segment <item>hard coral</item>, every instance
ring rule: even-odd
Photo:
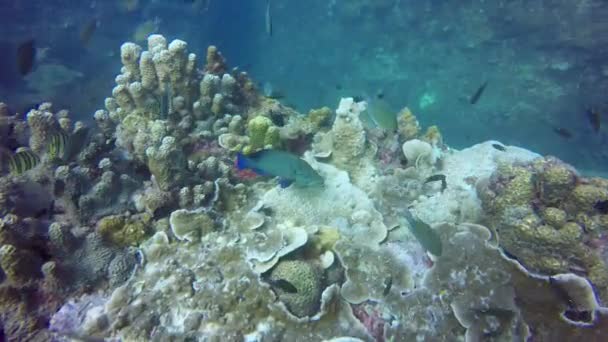
[[[478,188],[478,193],[487,216],[487,220],[499,233],[501,246],[532,270],[544,274],[575,272],[586,275],[599,290],[600,297],[608,299],[608,266],[601,256],[601,244],[597,246],[587,242],[594,241],[606,231],[601,204],[608,200],[608,183],[602,181],[582,178],[576,174],[573,168],[553,157],[538,158],[527,165],[501,165],[485,185],[483,181]]]
[[[397,115],[397,122],[399,138],[400,141],[404,142],[411,139],[415,139],[418,135],[420,131],[420,126],[416,118],[408,107],[404,107]]]
[[[247,154],[255,152],[266,147],[278,147],[280,144],[280,137],[279,130],[273,123],[271,119],[265,116],[259,115],[249,121],[248,126],[249,144],[243,148],[243,152]]]
[[[321,293],[322,289],[322,271],[316,266],[307,262],[298,260],[280,261],[272,270],[270,276],[270,280],[276,282],[281,280],[287,282],[293,286],[296,290],[295,292],[288,291],[276,285],[275,289],[278,293],[280,300],[285,303],[289,311],[298,317],[312,316],[317,312],[320,306]]]
[[[117,215],[107,216],[98,221],[97,226],[97,231],[106,239],[110,242],[118,246],[138,246],[147,236],[150,230],[149,227],[151,217],[147,213],[135,216],[128,217],[121,215]]]

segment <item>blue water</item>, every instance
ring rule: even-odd
[[[395,110],[408,105],[423,125],[439,124],[449,145],[459,148],[487,139],[495,139],[529,148],[543,154],[553,154],[584,170],[603,171],[608,160],[601,152],[607,133],[594,134],[585,117],[585,108],[598,107],[604,114],[608,109],[605,96],[607,86],[606,41],[608,5],[600,1],[461,1],[457,2],[400,0],[367,1],[323,0],[272,2],[273,36],[265,34],[265,1],[237,0],[215,1],[140,1],[136,9],[126,12],[121,1],[54,1],[48,2],[33,1],[0,4],[3,22],[0,33],[5,41],[12,43],[34,36],[39,47],[49,47],[47,59],[83,73],[83,77],[46,92],[23,96],[23,82],[2,87],[0,98],[18,108],[44,100],[50,100],[85,119],[102,104],[113,84],[113,78],[120,66],[117,56],[121,42],[131,40],[135,26],[147,20],[157,20],[158,33],[187,41],[191,50],[202,55],[207,45],[216,44],[231,64],[250,72],[258,82],[269,82],[287,95],[285,102],[304,112],[313,107],[335,106],[340,96],[383,93]],[[91,18],[99,19],[99,26],[86,47],[81,44],[78,33]],[[489,85],[476,105],[469,104],[468,99],[485,80]],[[572,139],[564,139],[552,130],[562,126],[573,133]],[[436,99],[432,105],[421,109],[420,100],[426,93]]]

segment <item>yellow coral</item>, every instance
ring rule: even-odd
[[[317,256],[328,250],[332,250],[335,244],[340,238],[339,229],[327,226],[323,226],[310,238],[310,245],[311,253]]]
[[[401,139],[401,140],[405,141],[416,138],[419,134],[420,128],[419,124],[416,118],[408,107],[404,107],[397,115],[397,119],[398,133]]]
[[[128,219],[120,215],[113,215],[102,218],[98,223],[98,232],[106,239],[111,242],[120,246],[138,246],[145,238],[149,232],[148,225],[151,219],[150,215],[146,214],[142,214]]]
[[[431,144],[436,146],[442,144],[442,137],[440,132],[438,126],[434,125],[429,127],[428,127],[423,139]]]
[[[248,126],[249,144],[243,149],[243,153],[247,154],[252,153],[269,146],[272,147],[278,147],[280,144],[280,134],[278,127],[275,126],[270,118],[262,115],[258,115],[249,121]]]

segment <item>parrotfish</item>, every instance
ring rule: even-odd
[[[246,169],[250,169],[262,176],[270,176],[279,177],[279,184],[283,189],[293,183],[297,186],[304,187],[309,187],[322,186],[324,183],[324,179],[305,161],[296,155],[283,151],[270,149],[266,149],[245,156],[239,152],[237,155],[236,166],[238,170]]]
[[[407,208],[405,211],[405,217],[409,224],[409,229],[425,250],[436,256],[441,256],[442,252],[442,242],[440,237],[431,226],[419,219],[414,217]]]

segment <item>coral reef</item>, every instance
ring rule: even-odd
[[[406,106],[397,117],[397,132],[365,127],[359,117],[367,103],[342,98],[334,114],[328,107],[311,110],[307,116],[259,94],[247,74],[228,67],[225,59],[215,46],[207,48],[205,68],[197,69],[197,58],[183,41],[150,35],[147,50],[131,42],[120,46],[122,68],[105,108],[94,113],[98,129],[79,147],[76,159],[54,158],[45,147],[57,132],[71,136],[86,129],[79,123],[72,124],[66,111],[53,112],[49,103],[32,110],[16,132],[31,132],[25,138],[1,137],[15,149],[28,146],[42,157],[40,165],[20,175],[7,174],[0,177],[0,265],[4,279],[0,286],[0,318],[5,333],[15,340],[96,339],[131,341],[200,340],[288,341],[293,340],[373,341],[420,340],[507,340],[577,338],[597,341],[608,323],[608,312],[595,298],[594,287],[605,301],[608,285],[606,268],[607,180],[583,178],[563,162],[512,146],[496,149],[492,140],[457,152],[444,145],[438,126],[430,126],[423,135],[417,119]],[[271,147],[299,154],[324,180],[323,188],[278,187],[271,181],[233,170],[232,160],[236,152],[249,153]],[[411,211],[437,234],[442,244],[441,256],[429,255],[409,228],[405,211]],[[382,12],[389,8],[387,0],[368,8]],[[446,186],[432,180],[445,177]]]
[[[489,179],[479,184],[478,191],[486,215],[485,220],[494,229],[500,233],[500,242],[502,247],[532,271],[548,275],[571,272],[586,276],[598,288],[600,297],[604,300],[608,300],[608,266],[602,256],[606,244],[598,243],[606,234],[605,215],[602,205],[608,197],[608,184],[603,180],[581,178],[573,168],[553,157],[545,157],[520,165],[503,165],[496,170]]]

